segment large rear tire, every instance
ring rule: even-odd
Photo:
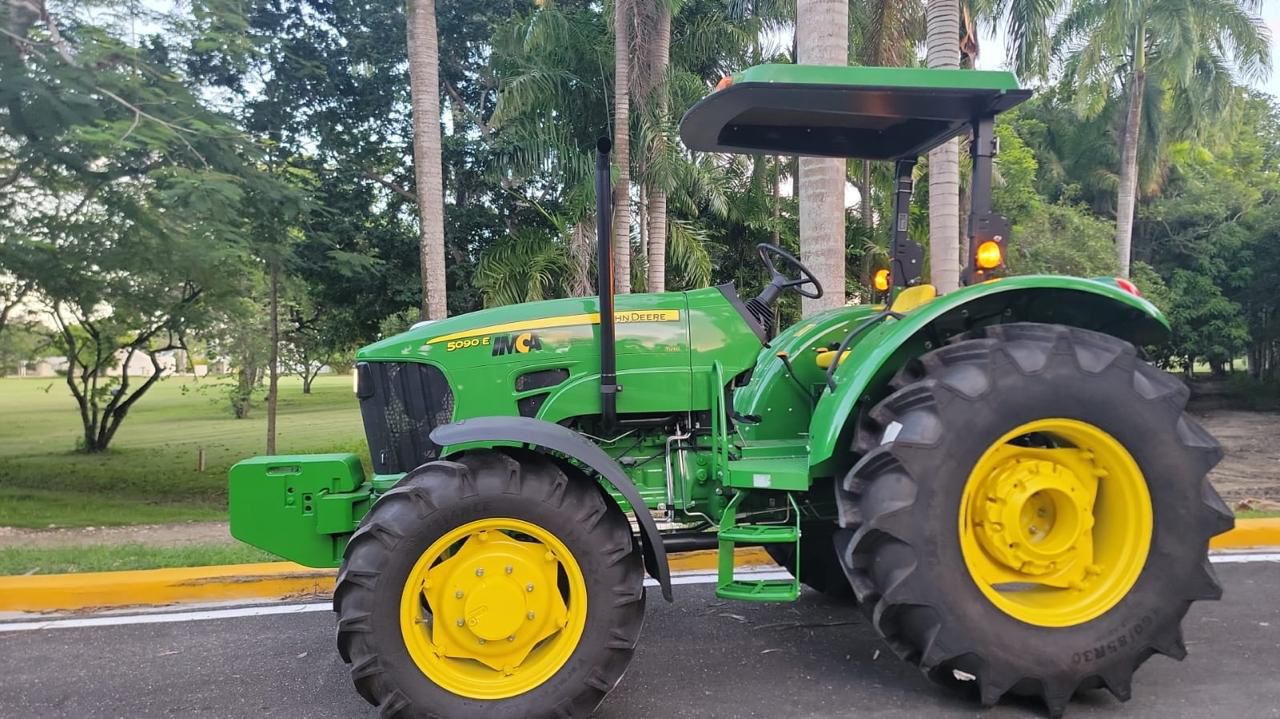
[[[1104,686],[1122,701],[1129,699],[1132,672],[1155,652],[1181,660],[1186,653],[1179,624],[1193,600],[1220,598],[1221,590],[1206,555],[1209,538],[1233,526],[1233,518],[1205,476],[1222,455],[1214,439],[1182,412],[1188,394],[1181,383],[1137,359],[1134,347],[1109,335],[1053,325],[1013,324],[988,327],[981,336],[938,349],[905,366],[895,381],[899,389],[875,407],[858,429],[857,446],[865,454],[837,489],[843,541],[839,556],[856,594],[890,647],[938,681],[972,681],[986,706],[1010,692],[1040,696],[1052,716],[1061,716],[1074,691]]]
[[[569,476],[554,460],[532,453],[509,454],[491,450],[468,453],[453,461],[435,461],[419,467],[378,500],[348,544],[335,591],[334,608],[338,616],[337,644],[358,692],[388,719],[455,717],[588,717],[620,679],[631,659],[644,616],[643,563],[625,516],[593,480]]]

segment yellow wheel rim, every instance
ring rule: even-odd
[[[1016,619],[1038,626],[1063,627],[1085,623],[1109,611],[1132,589],[1145,564],[1152,536],[1153,512],[1146,481],[1135,460],[1118,440],[1092,424],[1070,419],[1042,419],[1016,427],[987,449],[971,472],[962,495],[959,521],[961,549],[967,569],[979,589],[995,606]]]
[[[402,594],[400,614],[401,629],[408,652],[421,671],[437,685],[459,696],[490,700],[513,697],[542,685],[560,670],[577,647],[585,626],[587,611],[586,583],[580,567],[568,548],[550,532],[530,522],[509,518],[492,518],[467,523],[445,534],[425,551],[412,568]]]

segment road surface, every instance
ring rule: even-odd
[[[168,717],[360,719],[377,715],[355,694],[333,646],[334,621],[322,604],[267,607],[281,613],[263,616],[225,616],[261,608],[147,616],[148,624],[120,624],[137,618],[93,617],[89,626],[32,629],[32,623],[0,625],[0,717],[19,719]],[[603,719],[781,717],[814,719],[832,717],[1042,717],[1039,704],[1008,700],[985,713],[965,695],[933,686],[890,653],[854,609],[830,603],[811,592],[792,605],[756,605],[719,601],[706,583],[677,586],[677,602],[671,606],[651,591],[643,637],[631,669],[597,715]],[[1189,658],[1181,663],[1155,656],[1137,675],[1132,701],[1121,705],[1103,691],[1077,696],[1068,717],[1280,718],[1280,555],[1268,560],[1217,565],[1227,593],[1223,602],[1195,604],[1185,623]]]

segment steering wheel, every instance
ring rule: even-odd
[[[823,287],[812,271],[793,255],[777,246],[767,243],[759,243],[757,249],[760,257],[771,275],[770,285],[780,291],[784,289],[793,289],[804,298],[815,299],[822,297],[824,293]],[[774,263],[775,257],[784,261],[786,265],[799,271],[800,277],[792,278],[780,271]],[[812,288],[805,289],[810,284]]]

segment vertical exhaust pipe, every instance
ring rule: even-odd
[[[614,268],[612,248],[613,236],[610,157],[611,141],[603,137],[597,140],[596,172],[595,179],[598,254],[597,259],[598,273],[597,290],[599,298],[601,409],[603,423],[606,429],[612,429],[616,423],[616,406],[617,394],[621,388],[617,385],[616,362],[616,341],[614,307]]]

